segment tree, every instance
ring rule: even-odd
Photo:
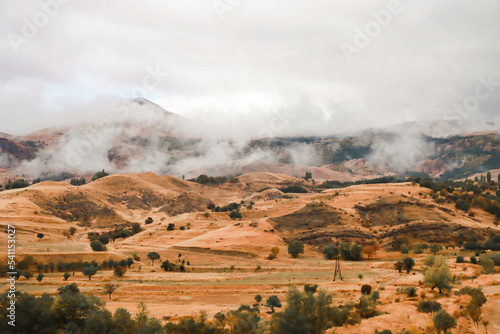
[[[104,291],[107,295],[108,294],[110,300],[111,300],[111,296],[113,292],[117,290],[118,286],[114,284],[108,283],[104,285]]]
[[[307,284],[304,287],[304,292],[308,293],[312,293],[312,294],[316,293],[317,289],[318,289],[318,285],[316,284],[313,285]]]
[[[76,232],[78,230],[74,227],[70,227],[69,229],[69,233],[72,237]]]
[[[266,301],[266,306],[270,308],[272,313],[274,313],[275,312],[275,308],[281,308],[282,306],[281,302],[277,296],[275,295],[271,295]]]
[[[380,249],[380,245],[377,243],[376,243],[372,245],[365,246],[363,250],[363,254],[370,258]]]
[[[239,210],[235,210],[231,212],[229,216],[232,219],[241,219],[242,217],[242,215]]]
[[[456,202],[455,206],[457,209],[468,212],[470,208],[470,204],[467,202],[461,199],[460,199]]]
[[[402,244],[400,247],[401,253],[404,254],[408,254],[409,252],[409,246],[406,244]]]
[[[408,257],[404,259],[403,259],[402,263],[403,263],[402,269],[406,270],[407,274],[409,274],[415,264],[415,262],[412,257]]]
[[[40,241],[43,237],[44,239],[44,234],[42,233],[37,233],[37,237]]]
[[[38,282],[41,282],[45,275],[40,273],[41,274],[38,274],[36,279],[37,279]]]
[[[98,270],[95,266],[91,264],[88,264],[83,266],[82,271],[83,275],[86,276],[91,280],[91,277],[95,275],[96,274]]]
[[[149,217],[145,220],[145,224],[148,225],[148,224],[152,224],[154,221],[152,217]]]
[[[288,245],[288,252],[293,258],[297,258],[299,255],[304,253],[304,245],[302,241],[296,240],[295,240]]]
[[[485,273],[489,274],[491,273],[495,273],[495,263],[490,257],[486,256],[481,256],[480,259],[480,264],[482,267]]]
[[[444,290],[451,290],[451,286],[452,276],[450,270],[442,256],[434,256],[426,259],[426,263],[430,263],[430,266],[425,269],[424,276],[424,283],[432,289],[438,288],[440,294]]]
[[[98,240],[104,245],[108,244],[109,242],[110,241],[108,236],[102,235],[104,236],[100,236]]]
[[[280,251],[279,247],[272,247],[271,249],[271,253],[274,257],[275,258],[277,257]]]
[[[403,268],[403,263],[402,261],[398,261],[394,264],[396,271],[397,269],[399,273],[401,273]]]
[[[372,287],[370,285],[366,284],[364,284],[363,286],[362,284],[361,291],[363,295],[370,295],[371,293]]]
[[[130,268],[133,263],[134,265],[134,259],[130,257],[126,259],[128,268]]]
[[[457,322],[455,318],[449,314],[443,309],[441,309],[434,315],[432,319],[434,324],[434,326],[438,334],[442,332],[446,332],[450,329],[454,328],[457,326]]]
[[[331,245],[326,247],[325,247],[323,251],[323,255],[326,260],[333,260],[337,256],[338,252],[337,248],[335,246]]]
[[[441,245],[436,243],[432,243],[429,247],[430,252],[434,254],[436,254],[442,250],[442,246]]]
[[[152,264],[154,267],[154,261],[160,259],[160,255],[156,252],[150,252],[147,254],[147,258],[151,260],[152,260]]]
[[[492,177],[491,172],[488,171],[487,174],[487,182],[490,183],[491,183]]]
[[[423,313],[434,313],[438,311],[442,308],[441,304],[436,301],[430,300],[422,300],[418,303],[417,307],[417,311]]]
[[[104,177],[108,176],[109,174],[105,172],[104,168],[103,170],[94,174],[92,178],[92,181],[94,181]]]
[[[114,268],[113,275],[119,277],[123,277],[127,271],[127,268],[123,266],[118,266]]]
[[[63,277],[65,282],[66,280],[67,282],[68,278],[72,275],[70,273],[66,272],[67,273],[64,273]]]
[[[106,249],[108,248],[104,245],[103,245],[101,241],[97,240],[92,240],[94,241],[91,241],[90,245],[93,251],[99,252],[108,250]]]
[[[22,273],[21,271],[21,276],[25,277],[27,280],[32,277],[33,277],[33,274],[31,272],[27,271],[23,271]]]
[[[263,298],[262,297],[260,294],[257,294],[254,298],[257,304],[260,304]]]

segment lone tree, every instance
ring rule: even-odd
[[[434,313],[438,311],[442,308],[440,303],[432,300],[422,300],[418,303],[417,307],[417,311],[423,313]]]
[[[113,275],[119,277],[123,277],[127,271],[127,268],[123,266],[117,266],[114,270]]]
[[[262,297],[260,294],[257,294],[254,298],[257,304],[260,304],[263,298]]]
[[[36,278],[38,282],[41,282],[45,275],[40,273],[41,274],[38,274],[37,278]]]
[[[72,237],[76,232],[78,230],[74,227],[70,227],[69,229],[69,233]]]
[[[94,174],[92,178],[92,181],[94,181],[107,176],[109,175],[103,168],[103,170]]]
[[[433,263],[425,270],[424,277],[424,283],[432,289],[438,288],[440,294],[442,290],[446,290],[450,291],[451,289],[452,276],[450,270],[445,261],[441,256],[435,256],[434,259],[430,258],[429,262]]]
[[[87,264],[82,268],[82,272],[84,276],[87,276],[91,281],[91,277],[95,275],[98,272],[97,267],[91,264]]]
[[[415,264],[415,262],[412,257],[408,257],[404,259],[403,260],[403,267],[402,269],[406,270],[407,274],[409,274]]]
[[[43,237],[44,239],[44,234],[42,233],[37,233],[37,237],[40,241]]]
[[[111,300],[111,296],[113,292],[117,290],[118,286],[114,284],[110,283],[104,285],[104,292],[108,294],[110,300]]]
[[[266,301],[266,306],[270,308],[272,313],[274,313],[275,312],[275,308],[281,308],[282,306],[281,302],[277,296],[275,295],[271,295]]]
[[[154,266],[154,261],[160,259],[160,255],[156,252],[150,252],[147,254],[147,258],[151,260],[152,260],[152,266]]]
[[[92,240],[94,241],[91,241],[90,245],[93,251],[99,252],[108,250],[107,249],[107,248],[101,241],[97,240]]]
[[[446,312],[445,310],[441,309],[434,316],[432,320],[433,320],[434,326],[438,334],[442,332],[446,332],[450,329],[454,328],[457,326],[457,322],[455,318]]]
[[[63,277],[65,282],[66,280],[67,282],[68,278],[72,275],[70,273],[66,272],[67,273],[64,273]]]
[[[288,245],[288,252],[293,258],[297,258],[299,255],[304,253],[304,246],[303,242],[299,241],[300,240],[295,240]]]

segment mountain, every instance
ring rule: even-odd
[[[500,168],[500,135],[495,124],[467,126],[457,121],[443,121],[426,124],[420,123],[406,123],[388,130],[372,129],[349,135],[318,137],[290,137],[258,138],[243,140],[235,138],[205,137],[197,132],[197,120],[191,120],[170,112],[143,97],[121,103],[114,109],[89,115],[87,119],[64,127],[43,129],[25,136],[14,136],[0,133],[0,184],[5,184],[9,178],[23,177],[59,181],[74,177],[91,177],[96,171],[105,169],[113,173],[152,171],[159,174],[167,174],[192,178],[202,174],[228,176],[254,172],[264,172],[303,176],[309,171],[316,181],[335,180],[345,182],[393,175],[434,177],[440,179],[460,179]],[[488,128],[487,132],[467,133],[467,129]],[[452,136],[435,136],[444,133],[449,133],[454,127],[457,134]]]

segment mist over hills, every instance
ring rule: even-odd
[[[24,136],[0,135],[0,182],[4,183],[8,178],[23,177],[62,180],[75,176],[89,176],[102,168],[112,173],[127,172],[152,172],[190,178],[203,174],[229,176],[250,172],[271,172],[302,176],[307,171],[313,172],[313,177],[318,180],[352,181],[386,175],[415,173],[442,179],[461,178],[500,168],[500,136],[495,123],[468,122],[456,120],[422,123],[407,123],[389,128],[368,129],[318,136],[303,130],[276,116],[273,123],[262,122],[261,128],[249,122],[244,127],[245,117],[238,123],[233,119],[190,119],[165,110],[147,99],[140,98],[133,100],[118,100],[111,104],[104,102],[96,104],[84,115],[63,126],[43,129]]]

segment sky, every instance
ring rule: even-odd
[[[103,117],[109,110],[95,107],[105,101],[144,97],[171,111],[194,120],[211,120],[210,128],[228,121],[236,130],[249,128],[255,133],[264,125],[275,122],[278,129],[285,128],[287,134],[324,134],[351,129],[392,126],[401,123],[454,119],[466,122],[499,119],[500,93],[500,2],[493,0],[392,1],[367,0],[363,1],[207,0],[170,1],[166,0],[90,0],[86,1],[64,0],[7,0],[1,2],[0,23],[0,132],[26,134],[39,129]]]

